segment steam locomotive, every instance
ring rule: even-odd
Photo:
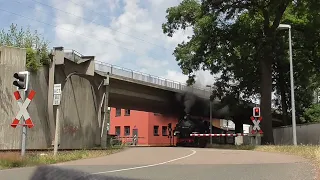
[[[212,105],[210,108],[209,98],[208,100],[202,99],[193,94],[189,92],[185,92],[184,94],[177,94],[176,96],[178,111],[180,117],[173,132],[176,139],[176,146],[184,146],[201,147],[205,147],[210,140],[210,136],[190,136],[190,134],[210,134],[210,121],[200,117],[208,117],[210,114],[210,110],[213,118],[218,119],[226,119],[231,118],[237,121],[241,120],[241,123],[246,123],[245,120],[250,121],[250,117],[252,113],[252,107],[254,107],[254,104],[239,99],[234,96],[234,94],[227,95],[219,99],[214,98],[211,95],[210,100],[212,101]],[[229,143],[226,137],[213,137],[213,143],[220,144]],[[212,126],[212,134],[225,134],[228,132],[226,130]],[[190,116],[191,114],[196,116]]]
[[[204,148],[209,141],[209,137],[197,137],[191,136],[189,135],[195,133],[200,134],[206,134],[210,133],[210,129],[209,125],[210,125],[209,121],[206,120],[202,118],[196,117],[192,117],[188,115],[187,115],[180,119],[176,125],[174,132],[174,136],[178,137],[177,138],[176,146],[191,147],[199,147]],[[215,133],[226,133],[226,131],[222,129],[212,126],[212,132]],[[220,143],[218,142],[220,141],[215,138],[216,143]]]

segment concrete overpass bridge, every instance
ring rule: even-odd
[[[177,82],[159,77],[142,73],[108,64],[103,62],[95,61],[95,74],[100,76],[109,78],[109,106],[113,107],[130,109],[134,110],[147,111],[167,114],[171,114],[176,111],[175,107],[180,105],[176,103],[177,94],[182,94],[188,91],[189,92],[195,94],[199,98],[203,100],[209,100],[210,94],[209,89],[198,87],[193,86],[189,87],[183,83]]]
[[[78,75],[87,78],[99,91],[103,86],[106,88],[102,94],[108,94],[108,106],[118,108],[146,111],[161,113],[173,113],[175,110],[174,106],[177,106],[176,98],[177,94],[182,94],[188,91],[193,94],[199,99],[209,102],[210,93],[209,89],[204,87],[188,86],[185,83],[177,82],[163,78],[135,71],[94,60],[94,56],[84,56],[74,50],[65,50],[62,48],[55,48],[55,49],[53,54],[59,54],[54,60],[56,61],[56,65],[64,65],[62,67],[65,74],[74,75]]]
[[[86,62],[90,62],[91,72],[90,74],[94,77],[92,81],[98,81],[96,84],[105,80],[106,89],[104,93],[108,95],[101,98],[108,97],[106,102],[108,106],[118,108],[154,112],[175,115],[184,108],[182,103],[177,101],[177,96],[181,95],[187,92],[194,94],[196,97],[195,105],[191,108],[190,115],[205,116],[209,119],[209,103],[210,93],[209,89],[205,87],[189,86],[184,83],[178,82],[155,76],[120,67],[99,61],[94,60],[94,56],[84,56],[76,51],[74,50],[63,50],[64,58],[68,62],[76,63],[78,65],[72,64],[73,67],[79,66],[80,68],[84,68]],[[241,120],[241,124],[245,123],[249,124],[251,122],[249,118],[252,112],[250,108],[248,109],[239,108],[238,117],[242,119],[246,116],[246,120]],[[225,118],[225,113],[221,115],[222,114],[217,113],[217,108],[221,108],[219,100],[214,100],[213,116],[219,118],[217,117]],[[276,117],[273,121],[276,123],[280,122]],[[101,83],[99,85],[101,88]]]

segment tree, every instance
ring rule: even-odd
[[[287,7],[291,6],[298,13],[294,15],[296,22],[299,22],[298,12],[302,14],[309,8],[300,8],[301,2],[303,5],[310,3],[306,1],[277,0],[263,1],[257,0],[253,1],[247,0],[242,1],[232,0],[219,0],[215,1],[203,0],[201,2],[194,0],[185,0],[177,6],[167,9],[167,21],[163,26],[163,32],[169,36],[171,36],[179,29],[193,28],[194,33],[189,42],[183,42],[177,46],[174,52],[176,59],[184,74],[188,74],[191,82],[194,77],[194,72],[200,68],[204,70],[209,70],[214,74],[221,73],[222,75],[215,84],[220,95],[232,92],[235,94],[242,92],[244,99],[257,93],[261,93],[261,111],[265,121],[262,121],[262,127],[265,133],[263,139],[265,143],[273,143],[271,108],[271,92],[276,89],[284,95],[288,95],[286,79],[288,70],[287,67],[287,62],[282,60],[287,57],[287,50],[286,39],[283,38],[286,32],[280,31],[277,29],[285,14]],[[287,14],[287,20],[290,20],[290,14]],[[285,74],[278,73],[285,69]],[[278,86],[281,86],[282,79],[282,92]],[[301,87],[306,87],[309,83],[305,83],[306,85]],[[282,99],[288,100],[287,96]],[[282,53],[282,57],[278,55]]]
[[[320,7],[320,3],[316,1],[298,1],[289,6],[283,16],[282,21],[283,23],[292,24],[293,55],[295,90],[295,100],[297,121],[301,123],[304,118],[304,111],[312,104],[313,98],[313,93],[318,86],[319,88],[319,60],[320,50],[318,45],[320,40],[319,33],[320,25],[318,20],[320,17],[316,9]],[[275,77],[274,75],[276,86],[275,85],[276,94],[280,97],[278,100],[278,106],[279,104],[283,113],[285,125],[290,124],[288,120],[291,115],[287,114],[291,111],[291,102],[289,68],[288,54],[284,51],[288,48],[287,38],[287,32],[284,34],[278,32],[278,42],[274,65]],[[279,39],[280,38],[284,38],[286,40]]]
[[[304,115],[304,120],[305,118],[306,122],[320,122],[320,106],[319,104],[315,104],[311,106],[312,107],[307,108],[303,115]]]
[[[33,34],[28,27],[25,31],[21,26],[20,30],[18,30],[18,28],[16,24],[11,24],[10,28],[6,33],[4,29],[0,31],[0,45],[3,46],[10,46],[22,48],[26,48],[27,57],[26,58],[26,65],[27,69],[31,71],[35,71],[37,70],[39,66],[48,64],[49,60],[48,51],[48,42],[41,38],[39,34],[38,34],[36,30]]]

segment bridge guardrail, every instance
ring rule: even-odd
[[[187,84],[182,83],[167,79],[152,75],[136,71],[121,67],[102,62],[98,61],[95,61],[95,70],[98,71],[104,72],[108,72],[112,74],[129,78],[141,81],[158,85],[170,88],[184,91],[188,88]],[[191,91],[196,94],[208,97],[210,96],[210,94],[209,90],[203,89],[195,86],[191,86]]]
[[[191,88],[191,91],[196,94],[199,95],[207,97],[211,96],[210,95],[210,91],[204,88],[202,88],[194,86],[188,87],[186,83],[182,83],[167,79],[152,75],[140,72],[125,68],[99,61],[95,60],[95,70],[98,71],[104,72],[108,72],[112,74],[129,78],[133,79],[162,86],[170,88],[185,91],[183,90],[187,90],[187,88]],[[78,52],[74,50],[65,50],[65,54],[70,58],[75,61],[81,57],[82,55]]]

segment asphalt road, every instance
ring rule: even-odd
[[[142,147],[128,149],[122,152],[103,157],[68,162],[55,165],[61,167],[74,169],[96,174],[126,177],[144,180],[211,180],[215,179],[220,180],[313,180],[315,175],[314,167],[306,160],[299,157],[274,153],[270,153],[239,150],[226,150],[194,148]],[[30,168],[21,168],[5,170],[0,171],[0,180],[28,180],[36,168],[32,167]]]

